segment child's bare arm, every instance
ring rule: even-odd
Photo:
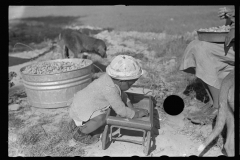
[[[128,96],[125,92],[124,93],[122,90],[121,95],[122,100],[127,107],[131,109],[133,109],[133,106]]]
[[[135,111],[134,110],[129,108],[130,107],[126,107],[126,103],[125,105],[124,102],[123,102],[121,97],[120,97],[118,92],[113,88],[115,87],[107,87],[102,91],[104,92],[102,92],[104,96],[109,103],[112,107],[115,112],[122,117],[133,118],[135,114]]]
[[[131,102],[130,101],[126,101],[128,102],[126,103],[129,108],[133,109],[133,106]]]
[[[148,115],[148,111],[146,109],[134,108],[133,105],[129,99],[128,97],[127,100],[126,104],[128,107],[129,108],[135,111],[135,116],[132,118],[141,118],[139,117],[147,116]]]

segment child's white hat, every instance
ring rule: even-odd
[[[141,76],[142,76],[144,72],[141,67],[139,63],[133,57],[126,55],[117,55],[108,66],[106,69],[106,73],[113,78],[121,80],[126,80],[137,79]]]

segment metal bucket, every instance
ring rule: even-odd
[[[198,39],[202,41],[212,42],[223,43],[225,42],[225,37],[227,36],[228,32],[205,32],[197,31],[198,35]]]
[[[27,66],[20,69],[20,72],[22,76],[23,82],[27,95],[28,102],[34,107],[41,108],[55,108],[66,107],[72,99],[75,93],[81,90],[87,86],[92,80],[92,60],[83,59],[62,59],[60,60],[51,60],[45,62],[62,62],[62,61],[66,62],[83,63],[81,62],[87,63],[85,67],[75,70],[65,72],[61,73],[53,74],[37,75],[25,74],[22,72]]]

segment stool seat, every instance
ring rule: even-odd
[[[150,96],[145,96],[141,94],[135,94],[127,93],[128,96],[132,103],[134,108],[137,109],[144,109],[148,110],[149,115],[147,117],[135,118],[136,119],[123,118],[119,116],[113,116],[109,115],[107,118],[107,124],[113,125],[122,126],[139,129],[150,130],[151,130],[153,124],[151,118],[152,120],[153,113],[152,115],[153,110],[151,98]]]
[[[107,118],[107,124],[113,125],[122,126],[133,128],[148,130],[151,130],[152,126],[150,122],[140,120],[136,119],[124,119],[120,117],[116,117],[110,116]]]
[[[110,142],[113,141],[122,141],[134,143],[139,144],[143,146],[143,151],[145,155],[148,155],[151,145],[151,131],[153,127],[153,101],[151,96],[148,96],[141,94],[132,93],[126,92],[132,104],[134,109],[144,109],[148,110],[149,115],[145,117],[130,119],[121,117],[114,112],[115,116],[113,114],[113,110],[109,107],[107,113],[106,123],[102,138],[102,149],[105,150],[107,146],[107,141],[108,137],[110,138]],[[138,141],[129,139],[124,139],[112,136],[113,130],[113,128],[116,128],[130,130],[141,132],[143,133],[142,141]]]

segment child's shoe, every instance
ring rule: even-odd
[[[97,143],[99,140],[99,136],[93,135],[95,136],[92,136],[88,134],[83,133],[79,130],[77,130],[73,136],[73,139],[76,141],[86,145],[91,145]]]
[[[83,140],[86,139],[84,140],[88,139],[90,139],[88,138],[92,136],[89,135],[81,132],[79,128],[76,132],[75,130],[75,133],[73,135],[73,139],[79,142],[85,141]]]
[[[74,121],[74,120],[70,120],[69,124],[68,125],[68,129],[69,133],[72,133],[70,134],[74,133],[74,132],[77,128],[77,127]]]

